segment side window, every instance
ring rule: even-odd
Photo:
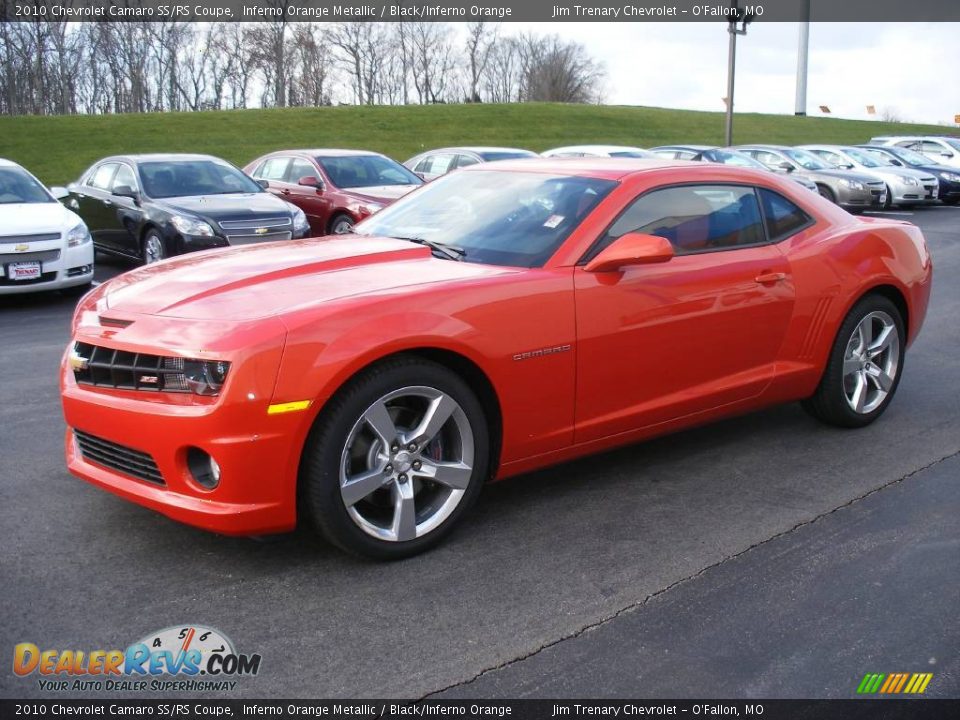
[[[938,143],[930,141],[923,141],[921,152],[934,158],[938,158],[944,155],[948,155],[952,158],[952,153],[944,146]]]
[[[449,154],[432,155],[432,161],[427,172],[431,177],[437,177],[447,173],[453,169],[453,162],[456,156]]]
[[[471,156],[461,154],[457,156],[456,167],[461,168],[471,166],[479,163],[479,160]]]
[[[676,151],[672,150],[653,150],[654,154],[660,157],[667,159],[676,159],[677,155]]]
[[[772,153],[764,151],[753,151],[748,153],[765,165],[771,168],[779,168],[780,163],[784,161],[782,158]]]
[[[318,178],[319,174],[312,164],[306,160],[299,158],[295,158],[290,161],[290,165],[287,174],[287,182],[293,184],[297,184],[301,178],[310,176]]]
[[[697,154],[697,153],[689,151],[676,151],[676,158],[684,160],[692,160]]]
[[[830,163],[839,166],[849,164],[847,160],[835,153],[821,150],[814,150],[815,153],[825,159]]]
[[[812,218],[792,202],[780,194],[762,187],[759,191],[770,238],[774,243],[786,238],[813,224]]]
[[[429,167],[431,163],[431,158],[429,156],[419,161],[413,169],[415,173],[423,173],[427,172]]]
[[[255,176],[258,179],[262,179],[283,182],[285,178],[287,169],[289,162],[289,158],[285,157],[277,157],[266,160],[256,171]]]
[[[134,173],[131,167],[125,164],[120,164],[111,184],[111,191],[122,186],[126,186],[131,188],[136,191],[139,186]]]
[[[640,197],[617,219],[607,232],[602,242],[602,247],[627,232],[637,232],[660,236],[670,241],[677,254],[683,254],[761,244],[766,241],[756,194],[752,187],[725,185],[690,185],[655,190]]]
[[[91,187],[103,190],[109,190],[111,186],[111,181],[114,174],[118,167],[117,163],[105,163],[97,168],[90,179],[89,184]]]

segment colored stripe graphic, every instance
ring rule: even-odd
[[[888,674],[866,673],[857,688],[857,694],[871,694],[875,693],[886,694],[923,694],[933,677],[933,673],[894,673]]]

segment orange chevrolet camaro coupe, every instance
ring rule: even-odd
[[[713,164],[592,158],[512,161],[463,169],[429,184],[356,226],[353,234],[207,251],[133,270],[92,290],[76,309],[61,375],[68,469],[76,476],[179,521],[225,534],[258,535],[292,530],[302,517],[340,548],[384,559],[410,555],[434,545],[464,517],[485,482],[775,403],[797,401],[822,421],[848,428],[866,425],[885,412],[904,369],[904,354],[923,324],[931,288],[932,262],[919,228],[899,220],[855,217],[791,181],[766,172]]]

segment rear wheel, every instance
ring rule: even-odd
[[[802,404],[810,414],[827,423],[843,427],[862,427],[872,422],[882,414],[892,399],[897,389],[903,365],[906,339],[903,320],[899,310],[889,299],[878,295],[869,295],[856,304],[843,322],[836,338],[823,376],[815,394]]]
[[[347,551],[380,559],[396,559],[420,553],[442,540],[474,502],[487,475],[489,464],[489,438],[482,406],[466,383],[446,367],[417,358],[400,356],[364,371],[333,399],[317,421],[305,449],[301,473],[301,500],[315,525],[328,540]]]

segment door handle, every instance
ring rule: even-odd
[[[755,280],[758,284],[769,285],[785,280],[787,276],[786,273],[780,272],[765,272],[757,276]]]
[[[113,205],[113,202],[109,200],[104,200],[103,202],[105,206],[110,207],[114,206]]]
[[[281,193],[285,195],[290,195],[291,193],[292,192],[288,189],[283,189],[282,188]]]

